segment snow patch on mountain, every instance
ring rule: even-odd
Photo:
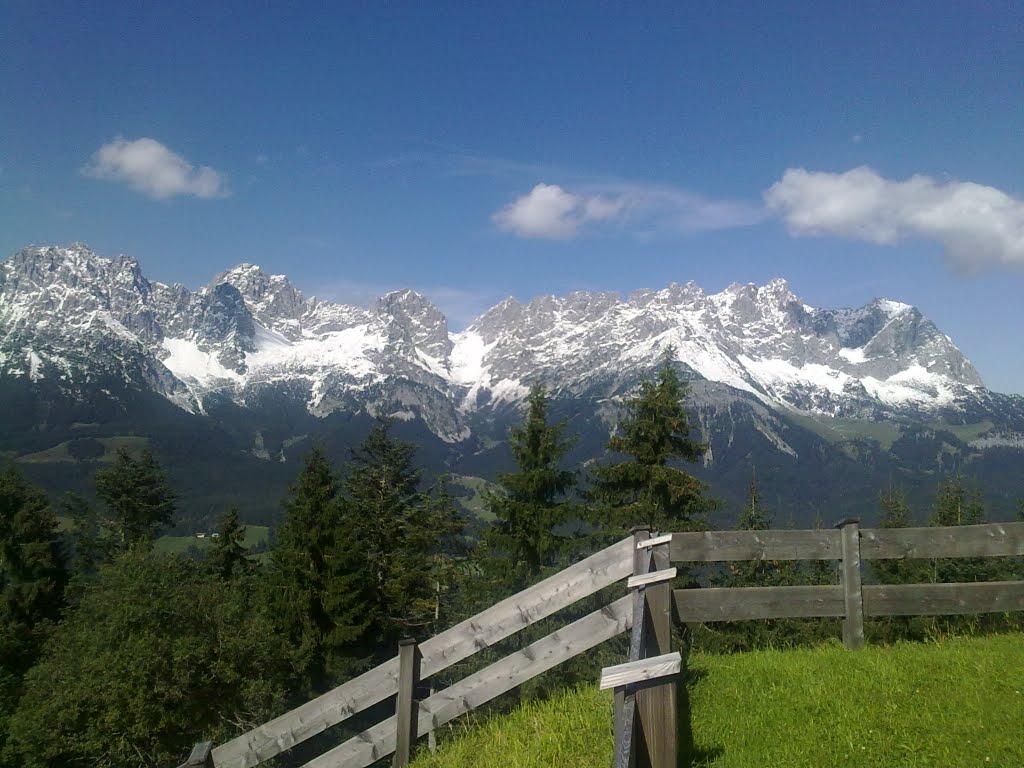
[[[305,297],[282,275],[270,275],[251,263],[226,270],[199,291],[147,281],[133,258],[104,259],[78,243],[68,248],[30,247],[0,263],[0,374],[38,379],[55,369],[61,376],[88,380],[102,371],[135,386],[152,389],[180,405],[201,410],[207,394],[227,395],[243,406],[254,389],[279,386],[292,397],[301,392],[309,411],[319,416],[350,408],[420,417],[443,439],[458,440],[468,435],[464,420],[471,412],[521,402],[533,381],[545,382],[556,393],[600,399],[621,397],[669,351],[695,376],[753,395],[766,406],[816,414],[886,417],[908,410],[932,412],[978,401],[984,392],[980,376],[948,338],[909,304],[882,298],[856,309],[819,309],[801,302],[782,278],[760,286],[738,283],[711,295],[692,282],[630,294],[575,292],[563,297],[540,296],[524,304],[510,297],[483,314],[460,333],[450,333],[443,313],[415,291],[395,291],[364,309]]]

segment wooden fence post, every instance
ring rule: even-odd
[[[637,768],[677,768],[677,724],[676,677],[665,677],[637,691],[637,705],[640,722],[640,737],[637,744]],[[670,537],[659,536],[648,540],[661,542],[643,547],[650,552],[651,560],[649,571],[660,576],[660,581],[648,583],[643,589],[645,596],[645,618],[643,659],[671,654],[672,606],[672,588],[671,581],[676,569],[669,567],[669,549]]]
[[[863,608],[863,601],[860,564],[860,550],[859,519],[849,518],[838,522],[836,527],[840,529],[841,537],[841,555],[840,584],[843,589],[845,608],[843,623],[843,640],[847,649],[858,650],[864,647]]]
[[[418,716],[414,695],[419,684],[420,670],[420,653],[415,640],[407,638],[399,642],[399,681],[396,702],[396,748],[393,761],[394,768],[402,768],[410,763],[412,749],[417,737],[417,726]]]
[[[649,682],[634,681],[615,686],[615,741],[614,768],[675,768],[677,762],[676,677],[663,675]],[[664,658],[671,654],[671,580],[677,569],[668,568],[670,535],[652,538],[649,528],[633,528],[634,560],[633,576],[629,579],[628,587],[632,592],[633,623],[630,638],[629,664],[638,664],[648,659]]]
[[[186,761],[178,768],[214,768],[212,756],[213,741],[206,741],[195,745]]]

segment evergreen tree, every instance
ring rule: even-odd
[[[770,586],[779,580],[776,578],[783,567],[779,561],[750,560],[752,561],[739,561],[728,566],[732,577],[729,586],[737,587],[748,586]],[[746,502],[739,515],[736,526],[737,530],[767,530],[771,528],[771,515],[762,502],[761,495],[756,479],[756,474],[753,474],[748,485]]]
[[[63,555],[61,551],[56,518],[43,492],[30,484],[13,467],[0,472],[0,754],[5,741],[7,720],[19,697],[22,678],[36,661],[45,638],[60,617],[67,574]]]
[[[229,580],[238,575],[252,570],[252,563],[249,561],[244,543],[246,528],[240,524],[237,507],[232,505],[221,519],[218,530],[218,535],[213,540],[213,545],[208,559],[211,569],[223,579]]]
[[[930,618],[913,616],[893,616],[871,619],[866,627],[873,642],[893,642],[897,640],[919,640],[925,638],[935,623]],[[909,584],[928,581],[929,570],[927,562],[919,560],[895,559],[870,560],[870,567],[880,584]],[[891,487],[879,495],[879,504],[881,511],[880,527],[884,529],[898,529],[910,527],[912,514],[901,489]]]
[[[48,639],[40,661],[25,678],[25,691],[12,718],[8,754],[11,765],[26,768],[121,766],[164,768],[179,764],[194,742],[209,738],[221,743],[285,710],[285,692],[288,650],[270,624],[256,591],[246,578],[229,584],[213,575],[197,561],[135,549],[100,567],[96,578],[85,585],[81,601]]]
[[[951,477],[947,477],[940,485],[937,493],[934,511],[928,523],[933,526],[953,526],[979,524],[984,516],[984,507],[980,492],[967,486],[961,474],[957,473]]]
[[[435,488],[422,487],[422,472],[413,463],[416,446],[390,436],[390,420],[379,420],[359,447],[352,451],[341,499],[341,527],[346,533],[338,555],[351,579],[350,587],[367,623],[360,645],[378,659],[393,656],[398,640],[405,636],[425,637],[434,621],[437,590],[446,557],[457,545],[457,535],[462,526],[449,496]]]
[[[76,576],[87,578],[93,576],[100,565],[110,562],[115,557],[119,542],[112,532],[113,524],[103,518],[95,507],[79,494],[68,492],[59,501],[60,514],[72,522],[66,538]]]
[[[499,492],[489,492],[486,497],[486,506],[496,519],[484,534],[492,562],[506,565],[508,579],[515,590],[537,580],[545,566],[551,566],[560,548],[560,542],[554,531],[556,526],[568,522],[577,512],[576,506],[565,499],[575,486],[575,473],[559,466],[572,444],[563,437],[566,423],[548,424],[549,399],[544,384],[532,385],[527,401],[527,413],[523,423],[511,428],[508,443],[516,463],[517,471],[498,475]]]
[[[113,532],[119,550],[123,551],[137,545],[150,546],[160,528],[171,524],[176,507],[175,495],[169,486],[164,472],[148,449],[143,450],[137,458],[122,447],[111,466],[98,471],[95,476],[96,494],[107,506],[110,514],[105,523]]]
[[[696,462],[705,454],[707,446],[689,437],[690,426],[683,402],[689,390],[671,363],[669,352],[654,380],[642,382],[638,394],[625,402],[626,415],[606,447],[612,452],[629,456],[626,461],[598,466],[593,472],[593,496],[605,506],[604,521],[612,534],[620,534],[634,525],[646,524],[657,530],[699,530],[705,526],[705,513],[717,507],[717,503],[705,497],[706,485],[685,471],[669,464],[674,460]]]
[[[305,458],[296,480],[283,502],[285,517],[278,531],[278,546],[273,550],[270,580],[270,597],[275,623],[292,648],[298,674],[305,692],[318,692],[328,687],[331,681],[352,671],[353,665],[349,645],[362,633],[365,623],[351,589],[353,577],[338,554],[352,532],[342,528],[338,505],[339,481],[322,448],[316,445]]]

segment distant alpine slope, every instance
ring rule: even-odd
[[[777,452],[795,457],[808,450],[806,440],[792,430],[809,428],[833,445],[850,431],[869,436],[894,424],[896,438],[914,425],[976,426],[957,432],[965,447],[957,461],[993,448],[1018,449],[1024,444],[1024,400],[987,391],[977,371],[949,338],[913,306],[881,297],[857,309],[813,308],[800,301],[781,278],[762,286],[736,284],[711,295],[692,282],[629,294],[583,292],[500,302],[457,333],[450,332],[445,316],[426,298],[411,290],[392,292],[365,309],[303,296],[283,275],[270,275],[250,263],[229,269],[198,290],[147,280],[134,258],[103,258],[84,245],[26,247],[4,261],[0,270],[0,380],[31,402],[33,429],[53,428],[75,403],[91,402],[92,415],[75,412],[80,424],[124,416],[141,393],[195,416],[287,409],[288,425],[232,430],[255,457],[285,459],[285,449],[331,415],[386,415],[419,424],[462,457],[481,453],[503,439],[505,428],[534,381],[546,382],[557,401],[580,403],[604,437],[613,429],[621,400],[669,351],[692,382],[696,425],[710,445],[707,466],[729,454],[739,419]]]

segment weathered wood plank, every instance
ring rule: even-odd
[[[1019,611],[1024,610],[1024,581],[990,582],[890,585],[864,585],[863,592],[865,614],[870,616],[909,615],[940,615]]]
[[[630,576],[627,582],[627,588],[632,589],[640,586],[644,586],[670,580],[676,577],[677,573],[677,569],[673,567],[666,569],[652,572],[641,575]]]
[[[861,555],[863,559],[897,559],[1024,555],[1024,522],[920,528],[861,529]]]
[[[638,549],[645,548],[649,548],[672,542],[673,534],[669,533],[638,541],[636,545]]]
[[[631,598],[627,596],[537,641],[526,648],[501,660],[420,702],[418,728],[420,732],[439,726],[470,710],[474,709],[545,671],[627,630],[632,620]],[[364,768],[395,750],[396,719],[392,716],[306,764],[303,768]]]
[[[664,679],[647,685],[636,686],[636,707],[639,724],[635,738],[636,768],[676,768],[678,758],[677,731],[676,680]],[[667,580],[644,587],[646,603],[643,658],[649,658],[671,654],[672,605],[671,585]],[[669,563],[669,541],[652,547],[651,570],[664,573]]]
[[[840,566],[840,585],[843,589],[844,603],[843,636],[845,647],[850,650],[860,650],[864,647],[863,606],[860,561],[859,521],[855,519],[847,519],[836,525],[840,529],[842,558]]]
[[[399,648],[399,688],[396,699],[396,747],[393,765],[397,768],[403,768],[410,763],[412,748],[417,738],[416,722],[415,691],[420,679],[420,662],[418,650],[415,641],[410,639],[401,641]]]
[[[626,538],[430,639],[421,644],[421,674],[425,679],[535,622],[629,575],[632,564],[633,538]],[[217,768],[251,768],[359,712],[397,693],[399,665],[396,657],[328,692],[214,749],[213,758]]]
[[[178,768],[212,768],[213,764],[212,759],[212,755],[213,741],[206,741],[198,743],[194,746],[185,762]]]
[[[775,618],[804,617],[841,617],[845,615],[844,591],[838,586],[790,586],[786,587],[765,587],[678,589],[672,592],[677,613],[681,622],[707,622]]]
[[[681,655],[677,651],[665,655],[633,661],[603,669],[599,686],[601,690],[637,683],[676,674],[681,670]]]
[[[825,530],[714,531],[674,533],[670,546],[670,557],[672,562],[708,562],[742,560],[788,560],[841,559],[840,535],[836,529]]]

